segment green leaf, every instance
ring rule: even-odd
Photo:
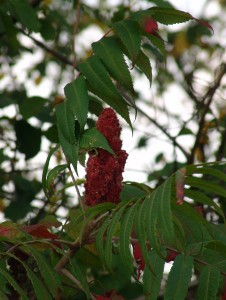
[[[41,130],[30,125],[30,124],[23,120],[20,120],[15,122],[16,142],[17,148],[20,152],[25,154],[25,156],[26,160],[31,158],[35,156],[35,155],[39,153],[41,144]]]
[[[53,297],[55,299],[58,289],[61,289],[61,284],[60,279],[58,275],[53,268],[49,264],[43,255],[40,253],[34,248],[26,245],[27,246],[22,246],[30,253],[31,253],[35,260],[37,264],[39,270],[45,283],[49,290],[49,291]]]
[[[75,120],[74,116],[72,112],[66,103],[67,102],[65,102],[58,104],[56,107],[56,114],[58,131],[69,143],[74,144],[75,142]]]
[[[105,253],[104,248],[104,238],[103,238],[110,221],[111,220],[107,219],[100,228],[96,236],[96,245],[97,251],[101,260],[104,262]]]
[[[67,100],[67,103],[73,113],[76,117],[80,125],[81,130],[83,129],[86,123],[87,119],[88,110],[89,98],[88,96],[86,84],[83,76],[79,76],[77,79],[66,85],[64,89]]]
[[[207,205],[214,208],[216,212],[224,218],[224,213],[220,206],[217,205],[212,199],[207,196],[202,192],[196,191],[189,189],[185,189],[185,196],[186,196],[194,200],[195,201],[205,205]]]
[[[21,288],[10,274],[10,273],[0,268],[0,274],[3,275],[3,276],[7,281],[20,296],[22,300],[29,300],[29,299]]]
[[[152,267],[149,262],[149,258],[147,246],[146,227],[146,221],[147,223],[146,214],[147,213],[149,206],[149,200],[147,197],[142,203],[139,208],[137,212],[135,225],[135,229],[136,235],[138,239],[140,247],[141,247],[142,253],[146,266],[150,268],[153,272]]]
[[[191,280],[193,264],[193,258],[190,256],[186,256],[182,254],[176,257],[168,277],[164,299],[165,300],[185,299],[190,281]]]
[[[198,165],[199,166],[193,165],[191,165],[186,167],[186,175],[200,174],[211,175],[223,181],[226,181],[226,174],[222,171],[209,167],[202,166]]]
[[[166,57],[166,53],[164,41],[160,38],[153,35],[146,35],[154,47],[158,49],[160,52],[164,60]]]
[[[31,6],[26,0],[9,0],[10,2],[13,6],[17,16],[21,23],[31,31],[33,31],[38,32],[40,28],[40,23],[35,11]]]
[[[86,226],[87,225],[97,216],[102,214],[106,212],[110,212],[111,210],[115,208],[115,204],[114,204],[110,202],[104,202],[106,203],[101,203],[94,206],[90,208],[89,208],[85,211],[84,220],[80,227],[80,234],[79,232],[80,241],[82,241],[82,237],[84,230]]]
[[[74,143],[69,142],[61,132],[59,129],[58,134],[59,138],[62,149],[69,163],[73,163],[72,164],[77,174],[77,170],[78,154],[78,145],[77,145]]]
[[[3,300],[8,300],[9,299],[7,295],[6,297],[6,295],[1,289],[0,292],[0,299]]]
[[[158,192],[157,194],[156,189],[151,195],[147,196],[148,205],[148,209],[146,213],[147,223],[147,236],[151,246],[155,250],[159,252],[160,247],[159,236],[157,228],[157,202],[155,201],[155,197],[156,199]]]
[[[159,198],[156,197],[154,200],[158,202],[157,206],[158,222],[158,230],[161,231],[163,237],[168,241],[172,241],[174,237],[173,221],[172,220],[173,218],[171,210],[171,188],[173,180],[173,176],[170,177],[170,178],[166,180],[164,184],[159,187]]]
[[[190,185],[190,186],[202,189],[205,191],[221,196],[226,198],[226,192],[225,188],[218,185],[209,181],[200,178],[194,177],[189,177],[185,179],[185,184]]]
[[[219,269],[210,266],[206,266],[204,267],[203,267],[200,275],[196,298],[198,300],[204,300],[202,299],[209,300],[213,300],[217,299],[217,293],[218,291],[221,274]]]
[[[132,273],[133,265],[133,259],[131,254],[129,244],[130,246],[130,241],[131,233],[135,216],[137,211],[137,207],[139,203],[139,201],[137,201],[128,209],[125,215],[122,219],[120,230],[119,241],[119,253],[123,263],[124,263],[130,273]]]
[[[131,76],[127,65],[123,56],[123,52],[121,51],[119,46],[115,38],[113,37],[104,37],[99,41],[95,43],[92,44],[92,47],[95,54],[101,59],[108,70],[110,74],[119,84],[123,86],[129,91],[133,94],[135,93],[133,87]]]
[[[122,97],[119,92],[113,84],[107,71],[99,59],[95,54],[86,61],[82,63],[78,66],[79,70],[83,73],[89,83],[90,87],[89,88],[91,92],[95,94],[102,99],[122,116],[131,127],[131,122],[129,116],[128,109],[126,103]]]
[[[64,171],[68,166],[67,164],[62,164],[64,165],[59,165],[55,167],[51,170],[49,172],[46,179],[46,185],[48,190],[51,190],[52,189],[52,185],[54,182],[54,181],[60,172]]]
[[[82,267],[78,260],[75,259],[77,258],[73,258],[73,264],[71,260],[70,263],[72,267],[73,273],[78,280],[81,285],[82,288],[86,295],[87,299],[90,299],[90,291],[86,276],[85,277],[86,272]]]
[[[160,290],[162,277],[163,276],[164,266],[165,262],[164,261],[153,249],[149,255],[149,263],[152,268],[152,272],[148,267],[147,265],[145,266],[143,278],[143,286],[146,300],[155,300],[159,297],[158,296]]]
[[[115,155],[114,151],[110,147],[108,142],[104,135],[97,129],[96,128],[92,128],[85,131],[84,132],[81,136],[80,141],[80,148],[85,148],[83,149],[91,150],[94,148],[101,148],[105,150],[114,155]]]
[[[58,146],[53,147],[50,151],[47,157],[45,164],[43,168],[42,179],[42,185],[45,195],[48,197],[47,179],[47,176],[49,164],[51,158],[54,153],[59,149],[60,145],[56,145]]]
[[[26,264],[26,263],[20,260],[17,256],[10,253],[7,253],[7,255],[14,259],[18,261],[22,264],[25,269],[30,280],[33,286],[37,300],[51,300],[50,294],[49,294],[47,289],[36,275]]]
[[[112,271],[112,239],[117,227],[125,208],[125,206],[124,206],[119,209],[119,210],[115,212],[111,220],[107,229],[106,238],[105,248],[104,253],[104,260],[107,268],[111,271]]]
[[[140,50],[135,61],[136,66],[143,72],[149,81],[151,86],[152,80],[152,69],[150,61],[148,57],[144,54],[142,50]]]
[[[151,17],[155,19],[156,21],[165,25],[169,25],[186,22],[190,20],[194,19],[192,15],[186,12],[174,9],[175,8],[167,8],[153,7],[151,8],[141,12],[143,17],[144,16]]]
[[[49,293],[47,289],[40,280],[31,269],[26,266],[27,265],[23,263],[24,268],[25,268],[29,278],[33,286],[37,300],[51,300],[52,298]]]
[[[40,113],[43,109],[44,105],[47,103],[47,99],[46,99],[39,97],[32,97],[27,99],[26,99],[19,104],[19,110],[24,119],[28,119],[33,116],[35,116]]]
[[[76,239],[79,237],[81,227],[84,220],[84,211],[81,209],[76,209],[75,211],[71,210],[70,213],[70,222],[64,226],[64,229],[65,231],[71,238]]]
[[[132,20],[126,20],[120,21],[112,25],[113,28],[116,32],[119,37],[129,53],[130,57],[131,57],[132,63],[134,63],[140,50],[141,41],[141,37],[140,30],[138,23]]]

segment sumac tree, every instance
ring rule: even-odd
[[[84,1],[51,1],[3,0],[0,5],[1,92],[0,99],[1,116],[0,121],[0,173],[2,222],[0,226],[0,299],[157,299],[176,300],[187,299],[194,287],[195,299],[225,299],[226,258],[225,191],[226,124],[225,103],[221,101],[221,91],[225,91],[223,80],[226,70],[226,65],[223,60],[224,45],[208,41],[214,38],[211,19],[207,22],[186,12],[175,9],[168,1],[146,1],[143,8],[121,3],[112,12],[109,5],[94,8]],[[121,133],[122,127],[137,138],[136,147],[146,149],[146,162],[152,154],[147,144],[153,137],[157,140],[166,137],[172,154],[169,160],[165,149],[161,149],[153,159],[155,166],[146,171],[147,181],[142,183],[137,181],[123,181],[123,173],[131,153],[122,145],[125,138]],[[178,84],[187,100],[191,112],[185,118],[175,114],[174,93],[170,94],[171,110],[150,100],[142,99],[142,93],[137,84],[137,80],[148,80],[149,84],[156,95],[164,96],[174,84]],[[94,23],[103,30],[102,37],[92,42],[89,51],[80,51],[79,42],[83,32]],[[196,78],[204,68],[213,76],[212,82],[197,93]],[[42,84],[47,96],[31,95],[31,78],[37,87]],[[215,73],[206,64],[208,60],[216,61],[213,52],[222,60]],[[177,125],[176,133],[161,123],[167,119]],[[187,27],[168,29],[168,25],[180,24],[189,21]],[[16,74],[19,63],[25,64],[30,60],[26,70]],[[144,128],[140,137],[138,124],[144,120]],[[165,265],[171,261],[171,271],[164,272]],[[190,143],[180,141],[184,136],[190,136]],[[39,165],[34,167],[34,160],[38,158]],[[155,118],[154,110],[160,112]],[[152,130],[157,129],[157,138]]]

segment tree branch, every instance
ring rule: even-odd
[[[177,142],[175,137],[171,136],[164,127],[159,124],[155,119],[151,117],[145,112],[141,109],[142,108],[137,107],[137,111],[138,111],[144,116],[151,122],[167,136],[177,148],[181,150],[181,151],[185,156],[188,160],[189,156],[189,153]]]
[[[63,63],[68,65],[73,66],[73,62],[70,60],[68,58],[57,51],[51,48],[50,48],[42,42],[38,40],[24,31],[23,29],[18,29],[18,30],[32,40],[35,44],[49,53],[53,56],[60,60]]]
[[[204,107],[199,123],[199,127],[198,131],[196,135],[196,139],[193,146],[190,156],[188,158],[188,164],[190,164],[194,163],[195,153],[200,141],[205,123],[205,118],[213,99],[213,97],[216,91],[219,87],[221,83],[221,81],[223,77],[226,72],[226,64],[224,63],[222,64],[221,64],[219,72],[217,77],[215,80],[214,84],[211,86],[209,88],[206,93],[203,97],[202,103],[204,103],[207,99],[207,102]]]

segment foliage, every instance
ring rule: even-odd
[[[223,46],[204,43],[208,37],[212,42],[212,25],[185,12],[176,9],[166,1],[146,1],[147,9],[134,9],[132,5],[119,4],[112,14],[108,5],[94,9],[81,1],[51,1],[3,0],[0,6],[1,87],[0,148],[1,197],[0,204],[4,221],[0,225],[0,299],[134,299],[143,296],[147,299],[157,299],[162,292],[165,299],[185,299],[190,289],[190,282],[196,278],[196,299],[225,299],[226,256],[226,230],[225,223],[226,207],[225,174],[226,140],[225,104],[220,102],[214,103],[218,90],[225,89],[222,79],[226,71],[226,64],[222,63],[210,85],[197,94],[195,85],[197,73],[203,69],[210,72],[199,56],[195,61],[193,56],[202,50],[205,58],[222,52]],[[150,125],[166,136],[172,145],[173,155],[168,160],[164,151],[156,154],[154,167],[146,172],[147,182],[141,183],[132,181],[118,182],[124,167],[117,168],[117,181],[107,185],[121,190],[120,199],[106,199],[99,204],[97,196],[92,207],[88,205],[84,189],[90,168],[86,167],[86,156],[101,159],[101,153],[112,161],[112,166],[120,160],[121,146],[119,136],[121,129],[116,120],[102,131],[95,122],[104,108],[109,106],[118,114],[125,129],[138,136],[139,130],[136,124],[143,120],[148,121],[145,125],[149,130]],[[144,75],[158,95],[164,96],[173,84],[179,84],[193,111],[186,120],[173,112],[175,103],[170,104],[171,109],[145,100],[136,83]],[[99,40],[92,43],[90,51],[79,51],[77,43],[81,34],[93,24],[98,25],[104,32]],[[49,90],[46,97],[32,96],[27,80],[33,78],[36,87],[47,80]],[[36,55],[39,51],[41,59],[29,63],[28,70],[15,79],[15,69],[21,59],[24,63],[27,55]],[[155,110],[178,126],[176,135],[151,114]],[[144,130],[136,146],[139,150],[148,147],[151,135]],[[188,27],[170,30],[165,26],[182,23],[190,21]],[[185,146],[181,140],[185,136],[192,136],[190,148]],[[173,262],[165,283],[164,265]],[[111,126],[117,130],[117,134],[110,137],[105,133]],[[87,172],[85,180],[79,177],[83,166]],[[99,178],[91,188],[93,192],[98,191]],[[42,161],[44,156],[46,161],[34,168],[35,159]],[[108,170],[102,169],[102,177],[108,177]],[[116,194],[110,189],[107,194]],[[29,47],[28,39],[34,43]],[[66,211],[67,215],[62,215],[61,210]],[[138,119],[133,124],[133,116]],[[47,144],[43,153],[43,143]],[[173,68],[168,67],[168,60]]]

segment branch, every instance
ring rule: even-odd
[[[198,131],[196,135],[196,139],[193,146],[190,156],[189,155],[187,163],[190,164],[194,163],[195,153],[200,141],[205,123],[205,118],[213,99],[213,97],[216,91],[219,87],[221,83],[221,81],[223,77],[226,72],[226,65],[224,62],[220,67],[219,73],[213,85],[209,87],[209,88],[206,93],[203,97],[202,102],[203,104],[206,100],[207,102],[204,107],[199,123],[199,127]]]
[[[53,56],[60,60],[63,63],[68,65],[73,66],[73,62],[70,60],[68,58],[57,51],[51,48],[50,48],[42,42],[38,40],[24,31],[23,29],[18,29],[18,30],[32,40],[35,44],[49,53]]]
[[[173,145],[174,145],[179,149],[180,149],[183,154],[184,154],[187,159],[189,158],[189,153],[177,142],[175,137],[171,136],[164,127],[159,124],[155,119],[151,117],[145,112],[140,108],[138,107],[136,107],[139,112],[144,116],[151,122],[167,136],[173,143]]]

